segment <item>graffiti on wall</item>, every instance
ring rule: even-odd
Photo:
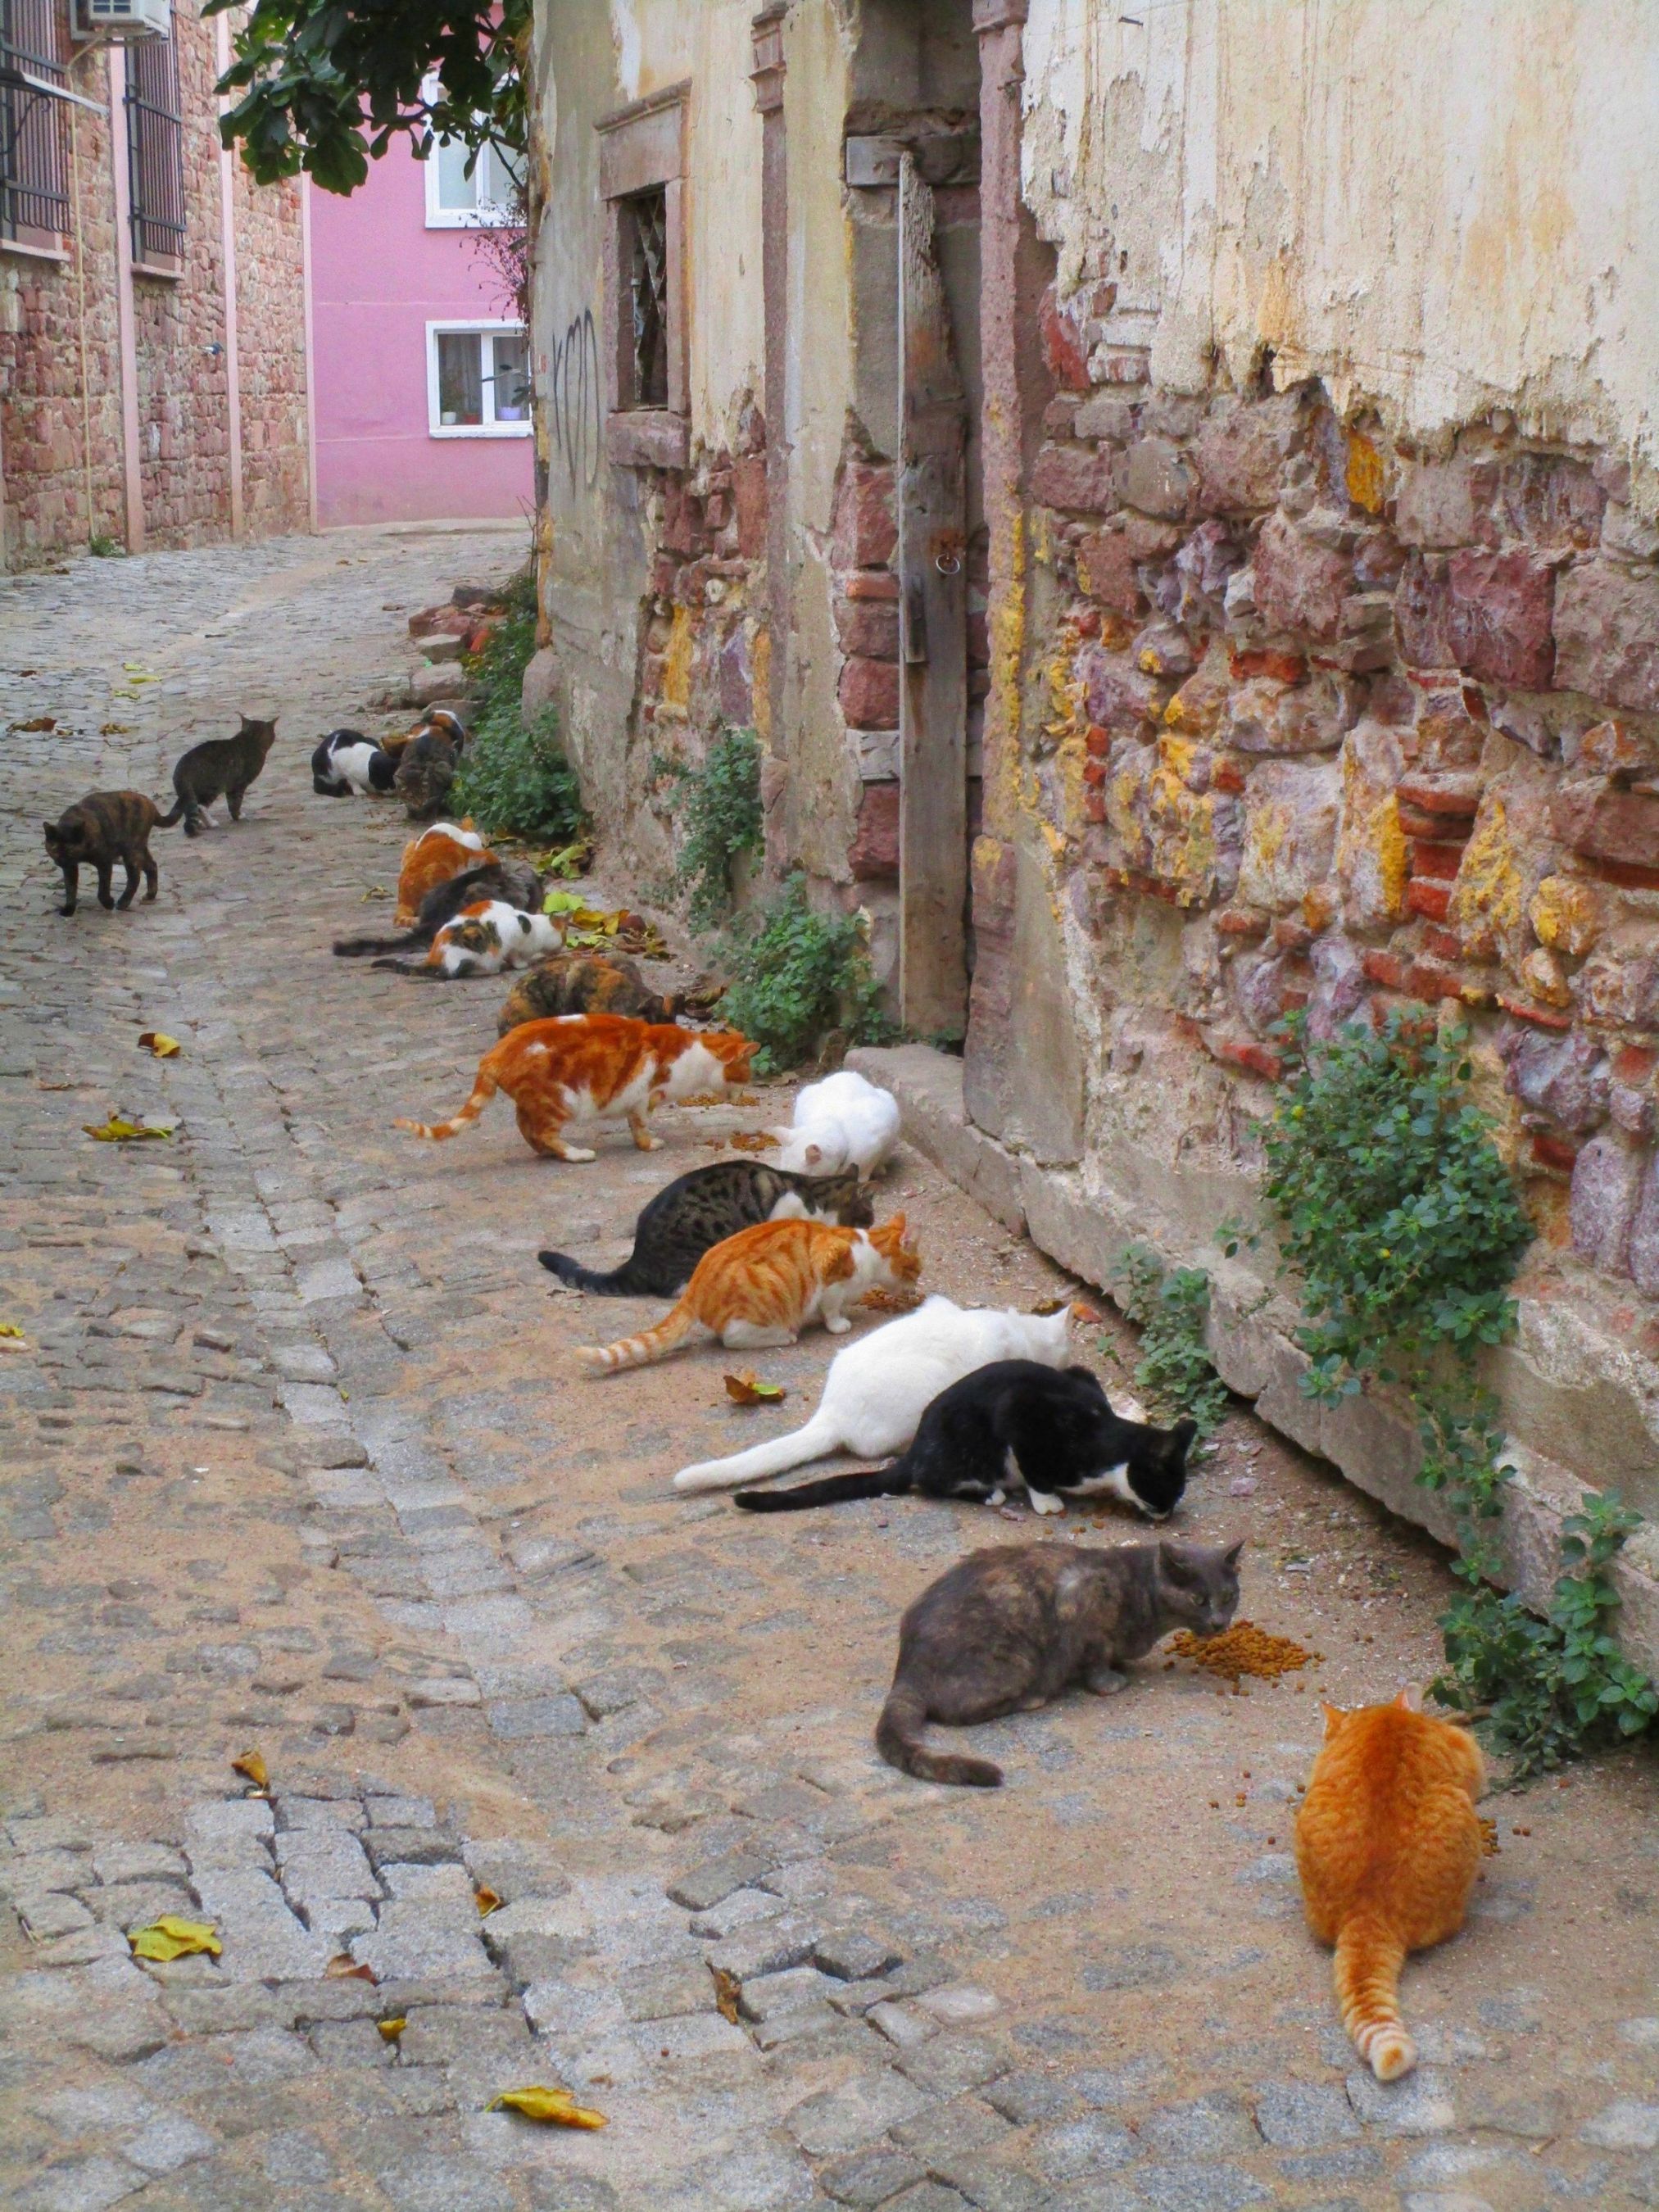
[[[562,338],[553,340],[549,389],[549,415],[555,452],[567,477],[570,495],[597,483],[603,448],[604,410],[601,369],[596,328],[591,309],[586,309],[569,323]]]

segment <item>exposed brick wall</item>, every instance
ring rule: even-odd
[[[1474,1024],[1477,1078],[1531,1197],[1545,1241],[1659,1296],[1659,1157],[1654,1147],[1659,1043],[1659,536],[1634,514],[1622,465],[1477,423],[1437,456],[1393,443],[1362,408],[1340,419],[1318,382],[1263,398],[1161,393],[1133,356],[1110,361],[1110,385],[1060,392],[1030,474],[1041,562],[1054,584],[1025,651],[1048,710],[1025,715],[1024,788],[1042,813],[1072,926],[1102,987],[1115,1071],[1133,1071],[1141,1037],[1178,1038],[1243,1079],[1247,1127],[1251,1084],[1279,1071],[1274,1024],[1303,1006],[1315,1036],[1407,1002],[1450,1005]],[[1180,954],[1153,979],[1136,934],[1149,901],[1176,912]],[[975,866],[976,914],[988,940],[1000,928],[1001,846],[985,840]],[[1059,380],[1088,374],[1052,308],[1049,362]],[[998,1050],[997,1006],[981,994],[969,1054]]]

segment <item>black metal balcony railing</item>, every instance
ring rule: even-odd
[[[132,254],[135,264],[157,265],[182,259],[185,236],[181,106],[176,39],[171,36],[136,40],[127,48],[125,108],[128,143]]]
[[[63,234],[70,224],[62,101],[39,88],[41,83],[63,87],[67,83],[64,13],[58,0],[0,0],[0,239]]]

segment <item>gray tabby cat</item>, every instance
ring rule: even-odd
[[[927,1720],[960,1727],[1041,1707],[1075,1682],[1103,1697],[1127,1686],[1126,1669],[1172,1629],[1185,1627],[1206,1636],[1227,1628],[1238,1605],[1240,1542],[1227,1549],[1166,1540],[1097,1550],[1059,1544],[994,1547],[971,1553],[924,1591],[902,1616],[896,1672],[876,1730],[876,1747],[887,1762],[926,1781],[990,1788],[1001,1785],[1003,1771],[990,1760],[930,1751],[919,1735]]]
[[[183,817],[186,836],[198,836],[205,825],[204,809],[222,795],[226,799],[232,821],[239,821],[244,793],[261,773],[276,737],[276,720],[258,720],[242,715],[238,733],[231,738],[208,740],[190,749],[179,758],[172,775],[177,800],[171,812],[160,817],[158,827],[172,826]]]

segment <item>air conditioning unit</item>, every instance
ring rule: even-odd
[[[129,41],[170,35],[171,0],[72,0],[74,29],[76,37],[84,40],[98,39]]]

